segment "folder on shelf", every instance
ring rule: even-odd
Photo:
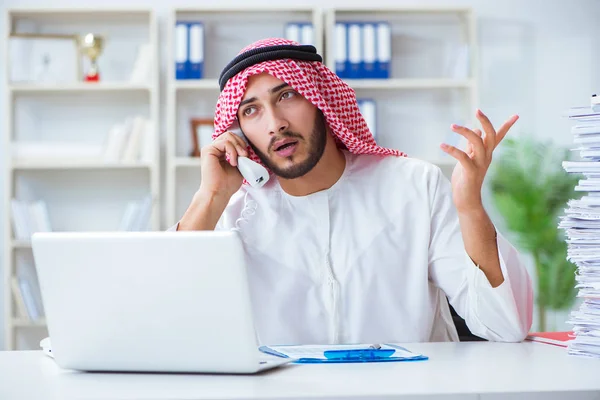
[[[335,39],[335,71],[338,76],[343,79],[348,76],[347,67],[347,54],[348,50],[347,41],[347,24],[339,22],[335,24],[335,33],[334,31]]]
[[[314,45],[314,39],[313,28],[312,24],[306,23],[301,25],[301,38],[300,43],[304,45]]]
[[[284,34],[286,39],[300,43],[301,39],[301,36],[300,31],[301,27],[299,23],[288,23],[285,28],[285,34]]]
[[[358,105],[360,112],[365,120],[374,138],[377,138],[376,131],[376,104],[374,100],[369,98],[362,98],[357,100]]]
[[[296,345],[262,346],[258,349],[265,353],[281,357],[296,359],[295,363],[306,364],[331,363],[349,363],[382,362],[407,361],[427,360],[428,357],[418,353],[414,353],[405,348],[395,344],[367,345],[369,344],[356,344],[354,345]]]
[[[389,22],[378,22],[376,28],[376,34],[377,54],[375,62],[375,78],[386,79],[390,78],[391,50],[391,30]]]
[[[314,40],[313,27],[312,23],[298,22],[291,22],[286,25],[284,35],[286,39],[291,40],[303,45],[314,45]]]
[[[189,39],[188,66],[187,79],[200,79],[203,77],[204,55],[204,25],[200,22],[191,22],[189,25]]]
[[[358,23],[349,23],[347,28],[348,30],[348,54],[347,69],[348,73],[347,78],[352,79],[357,79],[361,78],[361,73],[363,68],[362,45],[361,25]]]
[[[383,21],[373,21],[369,22],[335,22],[335,69],[338,76],[343,79],[389,79],[391,66],[391,32],[390,23]]]
[[[174,53],[175,57],[175,79],[180,80],[187,79],[188,47],[188,23],[177,21],[175,28],[175,36],[174,34],[175,41],[174,45],[175,49]]]
[[[376,51],[377,42],[376,33],[376,25],[372,23],[364,23],[362,26],[363,59],[361,76],[359,77],[369,79],[378,77],[375,69]]]

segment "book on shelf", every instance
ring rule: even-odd
[[[146,231],[150,229],[150,222],[153,203],[151,195],[147,195],[141,201],[132,201],[127,204],[125,211],[120,224],[119,230],[124,231]]]
[[[15,238],[21,240],[30,240],[31,236],[36,232],[51,232],[51,226],[47,206],[43,200],[29,201],[18,200],[13,198],[11,201],[11,215],[13,229]]]
[[[151,163],[154,155],[154,138],[155,134],[154,125],[151,121],[141,116],[126,118],[124,122],[116,124],[109,130],[106,140],[104,148],[103,158],[105,162],[114,163],[133,163],[138,162]]]
[[[15,163],[24,165],[46,163],[58,163],[62,164],[69,163],[126,163],[130,164],[138,162],[147,163],[153,163],[155,130],[154,124],[147,118],[138,115],[127,118],[123,121],[112,126],[107,133],[102,143],[78,143],[62,141],[14,141],[11,146],[12,158]]]
[[[145,43],[139,46],[135,62],[129,78],[130,83],[145,84],[149,84],[153,77],[152,61],[153,57],[153,49],[149,43]]]
[[[15,307],[15,312],[14,310],[15,317],[25,319],[30,319],[28,310],[24,298],[21,288],[19,280],[15,275],[11,279],[11,286]]]
[[[11,287],[15,301],[16,309],[16,313],[19,318],[24,318],[33,321],[37,321],[45,317],[44,308],[32,254],[28,254],[16,254],[17,266],[16,273],[11,280]]]

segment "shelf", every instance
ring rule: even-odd
[[[80,82],[76,83],[52,84],[36,84],[34,83],[12,84],[7,87],[15,94],[38,93],[71,93],[104,92],[112,92],[116,93],[129,92],[150,92],[153,88],[149,85],[139,84],[134,84],[126,82],[122,83],[91,83]]]
[[[12,168],[14,170],[51,170],[74,169],[150,169],[154,166],[148,163],[107,163],[99,161],[97,162],[90,162],[76,161],[72,162],[66,161],[58,161],[56,162],[17,162],[13,163]]]
[[[62,23],[84,23],[104,21],[127,23],[134,23],[147,22],[154,11],[150,8],[134,7],[112,7],[108,8],[98,7],[94,8],[88,7],[48,8],[13,8],[9,10],[12,18],[17,19],[26,19],[36,21],[56,21]]]
[[[469,79],[416,79],[410,78],[408,79],[345,79],[345,82],[349,84],[353,89],[419,89],[432,89],[457,88],[466,89],[471,88],[473,82]],[[187,80],[175,81],[173,84],[176,90],[206,90],[208,89],[219,90],[218,81],[211,79],[202,79],[198,80]]]
[[[91,230],[114,231],[129,212],[133,211],[133,205],[149,194],[153,201],[148,217],[151,230],[161,230],[161,160],[159,156],[162,131],[159,35],[158,15],[155,7],[106,6],[101,4],[94,7],[17,7],[6,10],[3,42],[8,43],[11,37],[30,37],[39,34],[73,40],[74,47],[64,42],[79,61],[89,64],[77,51],[77,37],[88,32],[98,33],[109,43],[100,57],[101,82],[87,82],[77,77],[87,70],[85,65],[70,65],[69,79],[28,81],[15,75],[7,76],[5,102],[3,109],[1,157],[6,161],[7,171],[3,202],[9,205],[12,199],[21,199],[25,202],[43,200],[51,210],[54,232],[69,230],[82,232]],[[31,237],[14,235],[12,227],[12,209],[6,206],[4,219],[3,280],[4,328],[4,349],[15,350],[20,340],[39,329],[46,329],[47,319],[31,320],[26,313],[18,313],[11,284],[19,269],[33,266]],[[126,124],[137,115],[151,123],[149,134],[140,138],[139,156],[121,159],[105,157],[104,150],[114,126]],[[23,60],[15,60],[11,69],[27,65],[27,54],[23,53]],[[140,62],[144,62],[144,77],[135,75]],[[122,139],[123,149],[130,146],[127,138]],[[47,152],[39,150],[46,142],[50,145]],[[73,144],[62,149],[61,143]],[[28,225],[28,231],[39,231]]]
[[[354,89],[393,89],[433,89],[454,88],[467,89],[472,87],[472,80],[466,79],[461,80],[459,79],[347,79],[346,82]]]
[[[12,322],[15,327],[24,328],[45,328],[46,326],[46,322],[45,318],[43,318],[39,320],[33,321],[29,319],[25,318],[13,318]]]
[[[209,89],[219,91],[219,85],[217,79],[200,79],[198,80],[175,80],[173,84],[176,90],[205,90]]]
[[[355,13],[363,15],[366,13],[370,14],[379,13],[412,13],[435,14],[460,13],[467,13],[471,12],[471,9],[467,7],[459,7],[445,6],[439,7],[435,6],[419,5],[412,6],[406,5],[401,6],[394,6],[390,7],[388,6],[375,9],[372,7],[366,6],[362,7],[358,6],[340,7],[335,7],[335,13]]]
[[[223,5],[207,5],[199,8],[195,7],[178,7],[174,9],[175,13],[238,13],[265,12],[313,12],[315,8],[311,6],[297,5],[290,6],[284,5],[260,5],[244,6],[240,7]]]
[[[176,157],[174,161],[174,166],[177,167],[200,167],[201,165],[201,161],[199,157]]]
[[[13,248],[18,249],[30,249],[31,247],[31,241],[27,240],[13,240],[11,244]]]

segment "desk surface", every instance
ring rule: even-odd
[[[189,374],[87,373],[63,370],[40,351],[0,352],[0,399],[184,399],[347,398],[388,398],[406,395],[423,395],[427,398],[447,396],[454,398],[497,398],[500,393],[520,393],[527,398],[547,398],[558,395],[547,392],[581,391],[576,398],[600,398],[600,360],[569,356],[564,348],[538,343],[527,342],[514,344],[508,343],[472,342],[468,343],[424,343],[406,344],[407,348],[431,357],[428,361],[388,363],[313,365],[289,365],[255,375],[238,376]]]

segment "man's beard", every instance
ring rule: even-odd
[[[272,162],[268,156],[258,150],[254,145],[250,145],[263,164],[277,176],[286,179],[294,179],[303,176],[313,169],[320,160],[324,152],[327,140],[327,132],[325,118],[321,110],[317,110],[317,113],[311,134],[308,138],[308,157],[304,162],[297,163],[290,167],[284,168],[280,168]],[[302,139],[301,135],[297,133],[289,131],[285,131],[281,136],[291,138],[297,138]],[[277,137],[277,139],[273,138],[269,146],[276,140],[278,140],[282,137]],[[287,158],[291,159],[294,155]]]

